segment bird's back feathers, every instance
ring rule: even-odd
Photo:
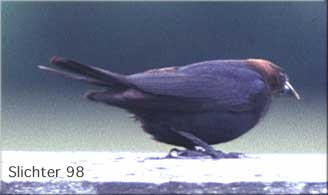
[[[84,81],[90,83],[106,87],[109,91],[105,90],[88,93],[87,96],[89,99],[119,106],[133,105],[134,106],[157,109],[156,108],[166,109],[165,104],[172,100],[173,106],[167,106],[167,109],[173,109],[175,105],[181,104],[175,108],[189,110],[190,105],[194,105],[198,109],[218,110],[243,111],[251,110],[254,106],[256,97],[270,92],[260,74],[249,67],[245,60],[217,60],[198,63],[185,66],[156,69],[126,76],[96,67],[79,63],[72,60],[59,57],[53,57],[50,62],[60,70],[43,66],[39,67],[45,70],[58,74],[67,78]],[[142,97],[147,97],[146,102]],[[186,106],[182,106],[184,101]]]
[[[146,93],[157,95],[182,98],[196,100],[200,100],[204,99],[204,102],[212,101],[212,107],[214,103],[217,109],[236,111],[241,111],[250,110],[255,102],[251,101],[253,97],[263,92],[268,93],[268,90],[260,74],[244,65],[242,60],[236,60],[232,61],[226,60],[211,61],[184,66],[175,69],[175,71],[149,72],[140,73],[128,76],[127,79],[135,86],[142,91]]]

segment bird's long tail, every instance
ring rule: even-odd
[[[50,63],[57,67],[58,69],[46,66],[40,65],[37,67],[43,70],[54,73],[69,79],[78,80],[97,85],[115,88],[124,88],[129,87],[130,83],[126,80],[124,75],[108,71],[94,66],[82,64],[72,60],[56,56],[51,58]]]

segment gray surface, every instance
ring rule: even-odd
[[[161,184],[143,183],[109,182],[101,183],[79,182],[69,182],[43,183],[33,182],[29,183],[19,182],[15,182],[11,183],[2,183],[3,190],[2,193],[7,194],[38,194],[42,193],[51,194],[65,193],[70,194],[199,194],[203,193],[214,194],[322,194],[327,192],[327,183],[299,183],[277,182],[270,183],[252,182],[238,182],[226,184],[218,183],[204,183],[200,184],[196,183],[180,182],[170,182]]]
[[[215,160],[203,158],[199,159],[163,159],[164,153],[124,153],[92,152],[8,152],[3,152],[3,158],[1,163],[2,171],[2,193],[30,193],[34,194],[45,193],[49,194],[60,193],[88,193],[92,194],[141,193],[162,193],[166,194],[175,193],[219,193],[248,193],[252,194],[257,193],[286,193],[290,194],[299,193],[327,193],[326,160],[326,155],[320,154],[274,154],[252,155],[242,159],[225,159]],[[68,166],[83,166],[85,175],[81,178],[68,178],[62,173],[56,178],[13,178],[9,177],[8,167],[14,165],[23,166],[27,168],[33,166],[64,170]]]

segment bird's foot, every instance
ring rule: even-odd
[[[176,148],[172,148],[169,153],[166,157],[166,158],[179,159],[193,158],[194,159],[204,158],[221,159],[233,159],[242,158],[246,156],[242,153],[233,152],[227,153],[223,152],[219,150],[213,150],[209,151],[203,150],[189,150],[191,149],[181,150]]]
[[[166,158],[180,159],[189,158],[196,158],[205,157],[209,157],[208,155],[203,153],[202,151],[186,149],[185,150],[181,150],[176,148],[174,148],[170,150],[168,156],[167,154]]]
[[[188,132],[184,131],[173,131],[175,132],[181,136],[192,142],[194,146],[193,150],[188,149],[186,150],[180,150],[176,148],[171,149],[169,153],[166,158],[200,158],[209,157],[213,159],[229,159],[233,158],[233,159],[245,157],[245,155],[241,153],[231,152],[233,153],[225,153],[221,151],[215,149],[207,143],[194,135]]]
[[[215,154],[213,155],[211,155],[213,159],[235,159],[242,158],[246,157],[246,155],[242,153],[235,152],[231,152],[227,153],[217,150],[215,150]]]

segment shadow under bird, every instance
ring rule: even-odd
[[[77,80],[103,87],[103,90],[93,91],[86,93],[85,97],[91,100],[122,108],[133,114],[142,124],[144,131],[150,134],[158,141],[186,148],[185,150],[172,149],[168,156],[173,158],[173,154],[180,157],[201,156],[205,155],[214,158],[239,158],[241,153],[226,153],[213,149],[211,145],[230,141],[242,135],[255,126],[268,109],[272,96],[280,94],[290,94],[299,99],[300,97],[290,83],[287,75],[282,68],[267,60],[259,59],[221,60],[206,61],[178,67],[169,67],[149,70],[144,72],[128,75],[119,74],[93,66],[85,65],[75,61],[59,57],[52,57],[50,61],[57,69],[45,66],[38,66],[40,69],[54,73],[69,79]]]

